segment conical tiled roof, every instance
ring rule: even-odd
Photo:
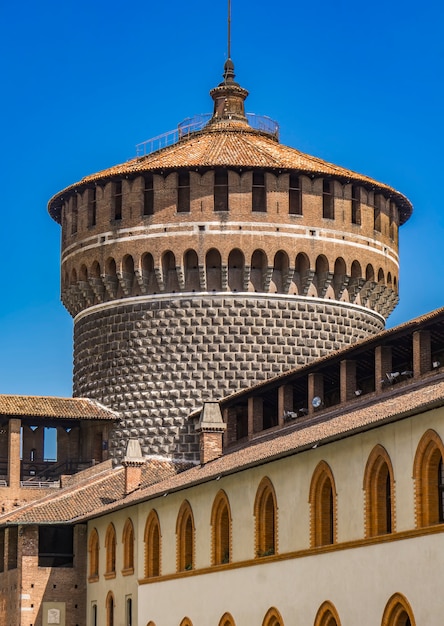
[[[226,167],[237,169],[260,169],[296,171],[311,176],[331,176],[346,182],[355,182],[392,196],[400,208],[400,222],[404,222],[410,217],[412,210],[411,204],[405,196],[389,186],[353,171],[330,163],[281,144],[270,134],[253,128],[249,125],[243,109],[244,101],[248,93],[234,82],[233,65],[228,73],[225,69],[224,81],[211,92],[214,102],[214,110],[212,119],[202,130],[192,133],[174,144],[142,157],[136,158],[86,177],[55,195],[49,202],[48,208],[52,216],[57,220],[63,197],[72,190],[114,177],[133,176],[147,172],[163,172],[177,169]]]

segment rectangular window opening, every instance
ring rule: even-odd
[[[96,224],[97,214],[97,198],[96,187],[89,190],[88,209],[88,226],[93,228]]]
[[[300,181],[300,177],[296,175],[290,174],[289,187],[289,214],[298,215],[302,215],[302,197]]]
[[[334,219],[334,203],[333,186],[333,182],[328,180],[323,179],[323,218],[328,219]]]
[[[143,215],[145,216],[154,214],[154,195],[153,174],[147,174],[144,178],[144,192]]]
[[[228,171],[225,169],[216,169],[214,175],[214,211],[228,211],[228,201],[229,197],[228,184]]]
[[[18,556],[17,557],[18,547],[18,527],[14,526],[9,528],[8,537],[8,548],[7,569],[12,570],[17,568]]]
[[[358,186],[352,185],[351,211],[351,216],[352,224],[361,225],[361,217],[360,194],[360,190]]]
[[[190,212],[190,177],[188,172],[179,172],[178,177],[177,209],[177,212]]]
[[[266,195],[265,176],[264,172],[253,172],[252,195],[252,211],[257,212],[266,212]]]
[[[118,181],[114,183],[114,220],[122,220],[122,181]]]
[[[78,196],[76,192],[72,197],[71,202],[71,234],[73,235],[77,233],[78,223]]]
[[[51,567],[55,568],[64,567],[69,568],[73,567],[73,526],[40,525],[39,527],[38,562],[38,567]]]

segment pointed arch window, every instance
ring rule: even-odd
[[[193,513],[190,505],[188,501],[184,501],[180,509],[177,520],[176,529],[177,561],[177,571],[186,571],[194,569],[194,534],[195,534]]]
[[[262,623],[262,626],[284,626],[284,623],[280,613],[276,608],[272,607],[267,612]]]
[[[213,506],[211,517],[212,539],[212,561],[214,565],[225,564],[230,562],[231,558],[231,512],[228,497],[222,489],[216,496]]]
[[[112,592],[109,592],[106,598],[106,626],[114,626],[114,613],[115,605],[114,596]]]
[[[99,538],[97,530],[94,528],[90,534],[88,546],[89,564],[89,572],[88,581],[93,582],[97,581],[99,577]]]
[[[132,521],[129,517],[126,521],[123,531],[122,537],[123,547],[123,568],[122,573],[125,575],[130,575],[134,573],[134,529]]]
[[[311,542],[312,546],[319,546],[333,544],[336,540],[336,493],[333,475],[331,470],[326,462],[321,461],[316,468],[311,481],[309,501],[310,505],[311,529]]]
[[[317,613],[315,620],[315,626],[341,626],[338,613],[336,609],[331,602],[327,601],[322,604]]]
[[[220,621],[218,626],[236,626],[233,618],[230,613],[225,613],[222,617]]]
[[[161,542],[160,525],[158,516],[156,511],[152,510],[148,516],[145,527],[144,541],[145,543],[145,577],[148,578],[155,577],[160,575],[160,564]]]
[[[413,612],[409,603],[403,595],[399,593],[395,593],[389,600],[385,608],[382,621],[381,626],[417,626],[414,617]]]
[[[255,535],[256,557],[262,557],[277,554],[277,509],[276,498],[274,488],[270,480],[266,477],[262,479],[257,491],[254,505],[255,525]]]
[[[393,532],[394,518],[394,485],[393,470],[390,458],[386,451],[383,447],[378,445],[372,451],[368,459],[364,475],[365,508],[366,532],[366,537],[374,536]]]
[[[114,578],[116,574],[116,534],[114,525],[112,523],[108,525],[105,538],[106,561],[106,565],[105,578]]]
[[[435,431],[429,430],[424,435],[418,445],[414,462],[413,474],[415,481],[416,509],[417,527],[427,526],[444,522],[444,475],[443,471],[444,447],[442,440]]]

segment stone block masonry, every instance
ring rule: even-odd
[[[110,452],[117,462],[123,459],[128,439],[135,436],[139,439],[144,455],[155,454],[191,460],[199,460],[199,443],[192,424],[187,424],[187,416],[205,401],[214,401],[286,370],[302,366],[323,355],[376,333],[385,328],[382,317],[368,310],[346,303],[296,297],[245,294],[179,295],[166,298],[152,296],[115,301],[86,310],[75,319],[74,342],[74,395],[98,400],[121,414],[121,422],[111,435]]]

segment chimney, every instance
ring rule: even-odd
[[[133,438],[128,440],[126,455],[123,460],[122,464],[125,470],[125,495],[126,495],[137,489],[140,485],[141,481],[142,468],[145,463],[145,459],[142,455],[140,444],[138,439]]]
[[[200,463],[204,464],[222,456],[223,444],[223,435],[227,427],[223,420],[218,402],[205,402],[200,417],[199,422],[196,427],[196,431],[200,433],[199,443],[200,451]]]

